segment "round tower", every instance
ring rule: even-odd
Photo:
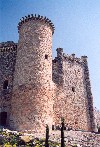
[[[14,129],[21,131],[28,130],[34,130],[35,132],[42,131],[45,129],[45,125],[47,124],[51,127],[52,126],[53,112],[52,88],[51,83],[52,85],[52,35],[54,32],[54,26],[51,21],[47,18],[39,15],[37,16],[29,15],[21,18],[23,19],[18,23],[19,39],[18,43],[17,56],[15,70],[13,86],[13,91],[11,103],[12,106],[10,120],[10,126]]]

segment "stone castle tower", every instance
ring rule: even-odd
[[[37,16],[29,15],[22,19],[18,25],[19,37],[18,44],[11,42],[1,43],[0,46],[0,82],[0,94],[1,98],[0,103],[0,125],[5,125],[15,130],[21,131],[28,130],[32,130],[36,132],[43,132],[45,129],[45,125],[48,124],[51,130],[52,125],[56,125],[60,124],[61,117],[64,117],[67,126],[73,129],[79,129],[87,131],[94,131],[95,129],[94,117],[93,106],[93,102],[90,83],[89,78],[89,73],[87,61],[87,57],[83,56],[80,58],[76,58],[74,54],[70,55],[65,55],[62,48],[57,48],[57,57],[52,61],[52,35],[54,32],[54,26],[50,20],[39,15]]]

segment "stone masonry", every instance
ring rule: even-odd
[[[14,130],[20,131],[31,130],[34,132],[45,132],[45,125],[48,124],[51,131],[52,125],[56,126],[59,125],[61,121],[62,116],[65,120],[66,126],[75,130],[83,130],[93,132],[95,131],[95,126],[93,104],[93,100],[91,91],[91,87],[89,77],[89,71],[87,61],[87,57],[83,56],[80,58],[75,57],[75,54],[69,55],[65,55],[62,48],[57,48],[57,57],[52,61],[52,36],[54,32],[54,26],[51,21],[47,18],[39,15],[37,16],[29,15],[22,18],[18,25],[19,39],[17,44],[11,41],[9,42],[4,42],[0,44],[0,107],[0,115],[1,119],[0,125],[4,125]]]
[[[7,112],[7,116],[6,125],[9,126],[9,120],[11,105],[12,87],[13,89],[13,78],[15,66],[16,59],[17,49],[17,44],[16,44],[13,42],[7,42],[5,43],[1,43],[0,46],[0,113],[5,112]],[[5,85],[5,87],[4,87],[4,83],[8,85]],[[1,124],[1,120],[0,118],[0,122]],[[0,116],[1,118],[1,114]],[[8,84],[7,83],[8,81]]]

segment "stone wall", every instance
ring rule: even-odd
[[[7,125],[9,125],[9,114],[10,116],[9,112],[11,107],[10,102],[12,94],[13,80],[13,75],[15,67],[16,56],[17,52],[17,44],[16,44],[13,42],[12,42],[8,41],[10,42],[0,43],[0,113],[3,112],[7,112]],[[4,86],[4,82],[6,84],[7,84],[8,81],[8,83],[9,84]],[[5,82],[6,80],[6,83]]]
[[[88,65],[83,62],[83,56],[81,59],[75,57],[75,54],[72,54],[71,56],[63,54],[63,49],[59,48],[57,50],[57,56],[53,61],[53,80],[56,85],[55,95],[54,106],[54,118],[55,124],[60,123],[61,117],[64,117],[66,125],[71,128],[84,130],[89,131],[94,131],[95,127],[94,123],[93,104],[92,96],[90,87],[89,74],[87,76],[87,71],[85,70]]]
[[[82,56],[81,58],[83,63],[84,69],[84,84],[86,89],[87,101],[87,105],[88,103],[87,108],[88,116],[89,124],[88,122],[90,129],[89,127],[89,131],[97,131],[95,121],[94,111],[93,102],[93,98],[91,90],[91,86],[89,76],[89,71],[88,67],[87,56]]]
[[[94,110],[96,125],[97,125],[97,128],[100,127],[100,109],[99,111],[96,107]]]

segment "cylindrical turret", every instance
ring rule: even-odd
[[[44,125],[48,124],[52,125],[52,91],[51,87],[52,81],[52,35],[54,31],[54,27],[50,20],[39,15],[38,16],[28,15],[29,16],[22,19],[18,26],[19,34],[18,48],[17,55],[13,87],[13,91],[12,102],[11,100],[12,105],[10,121],[14,123],[10,123],[12,128],[19,130],[31,129],[32,130],[36,129],[38,132],[39,128],[41,130],[46,126]]]
[[[25,18],[22,19],[24,20],[20,22],[18,27],[19,31],[19,32],[18,53],[16,65],[16,71],[15,75],[14,86],[16,86],[24,84],[41,84],[42,86],[47,83],[49,84],[51,79],[52,79],[52,49],[51,51],[52,45],[52,34],[54,30],[53,28],[53,24],[47,19],[39,16],[37,17],[29,16]]]

